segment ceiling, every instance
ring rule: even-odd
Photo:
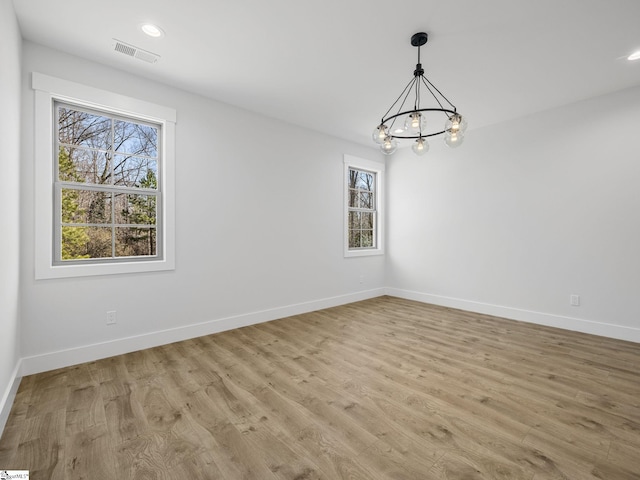
[[[252,111],[370,146],[372,129],[412,77],[418,50],[410,45],[411,34],[425,30],[430,37],[421,54],[426,76],[452,101],[469,122],[469,130],[640,84],[640,61],[628,62],[625,57],[640,47],[640,0],[398,0],[333,0],[315,1],[293,0],[111,0],[107,2],[80,0],[13,0],[23,38]],[[113,38],[159,55],[160,60],[153,65],[114,51]],[[141,32],[138,25],[149,21],[163,28],[165,36],[154,40]]]

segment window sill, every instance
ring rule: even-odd
[[[354,257],[375,256],[380,255],[384,255],[384,250],[379,248],[374,249],[369,249],[347,250],[343,253],[345,258]]]
[[[175,266],[174,262],[169,260],[161,260],[157,261],[144,261],[120,263],[88,264],[59,265],[42,268],[36,268],[35,276],[36,280],[40,280],[62,278],[68,278],[92,276],[152,272],[174,270]]]

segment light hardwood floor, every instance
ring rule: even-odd
[[[35,375],[23,379],[0,445],[0,469],[30,469],[32,479],[178,480],[207,479],[309,480],[314,479],[527,479],[615,480],[640,478],[640,345],[507,320],[388,297],[383,297]]]

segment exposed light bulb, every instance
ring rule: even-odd
[[[391,155],[392,154],[396,151],[398,144],[396,140],[393,137],[387,136],[384,140],[380,147],[382,152],[387,155]]]
[[[426,120],[420,112],[414,111],[407,117],[404,124],[404,128],[407,132],[419,134],[426,129]]]
[[[372,134],[372,137],[375,143],[380,144],[382,144],[387,136],[388,136],[388,128],[386,125],[382,124],[377,126],[374,130]]]
[[[445,143],[449,148],[455,148],[459,146],[463,143],[464,137],[461,131],[454,132],[448,131],[445,135]]]
[[[412,145],[412,149],[415,154],[420,156],[426,153],[429,149],[429,145],[427,141],[424,137],[421,137],[416,140],[416,142]]]
[[[450,116],[447,121],[445,125],[445,130],[452,133],[463,132],[467,129],[467,123],[465,119],[460,115],[456,113]]]

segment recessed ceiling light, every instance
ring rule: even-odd
[[[631,61],[640,59],[640,50],[638,50],[627,57],[627,59]]]
[[[152,24],[146,23],[148,24],[142,24],[140,27],[143,32],[147,35],[152,37],[157,38],[164,36],[164,31],[159,27],[153,24]]]

